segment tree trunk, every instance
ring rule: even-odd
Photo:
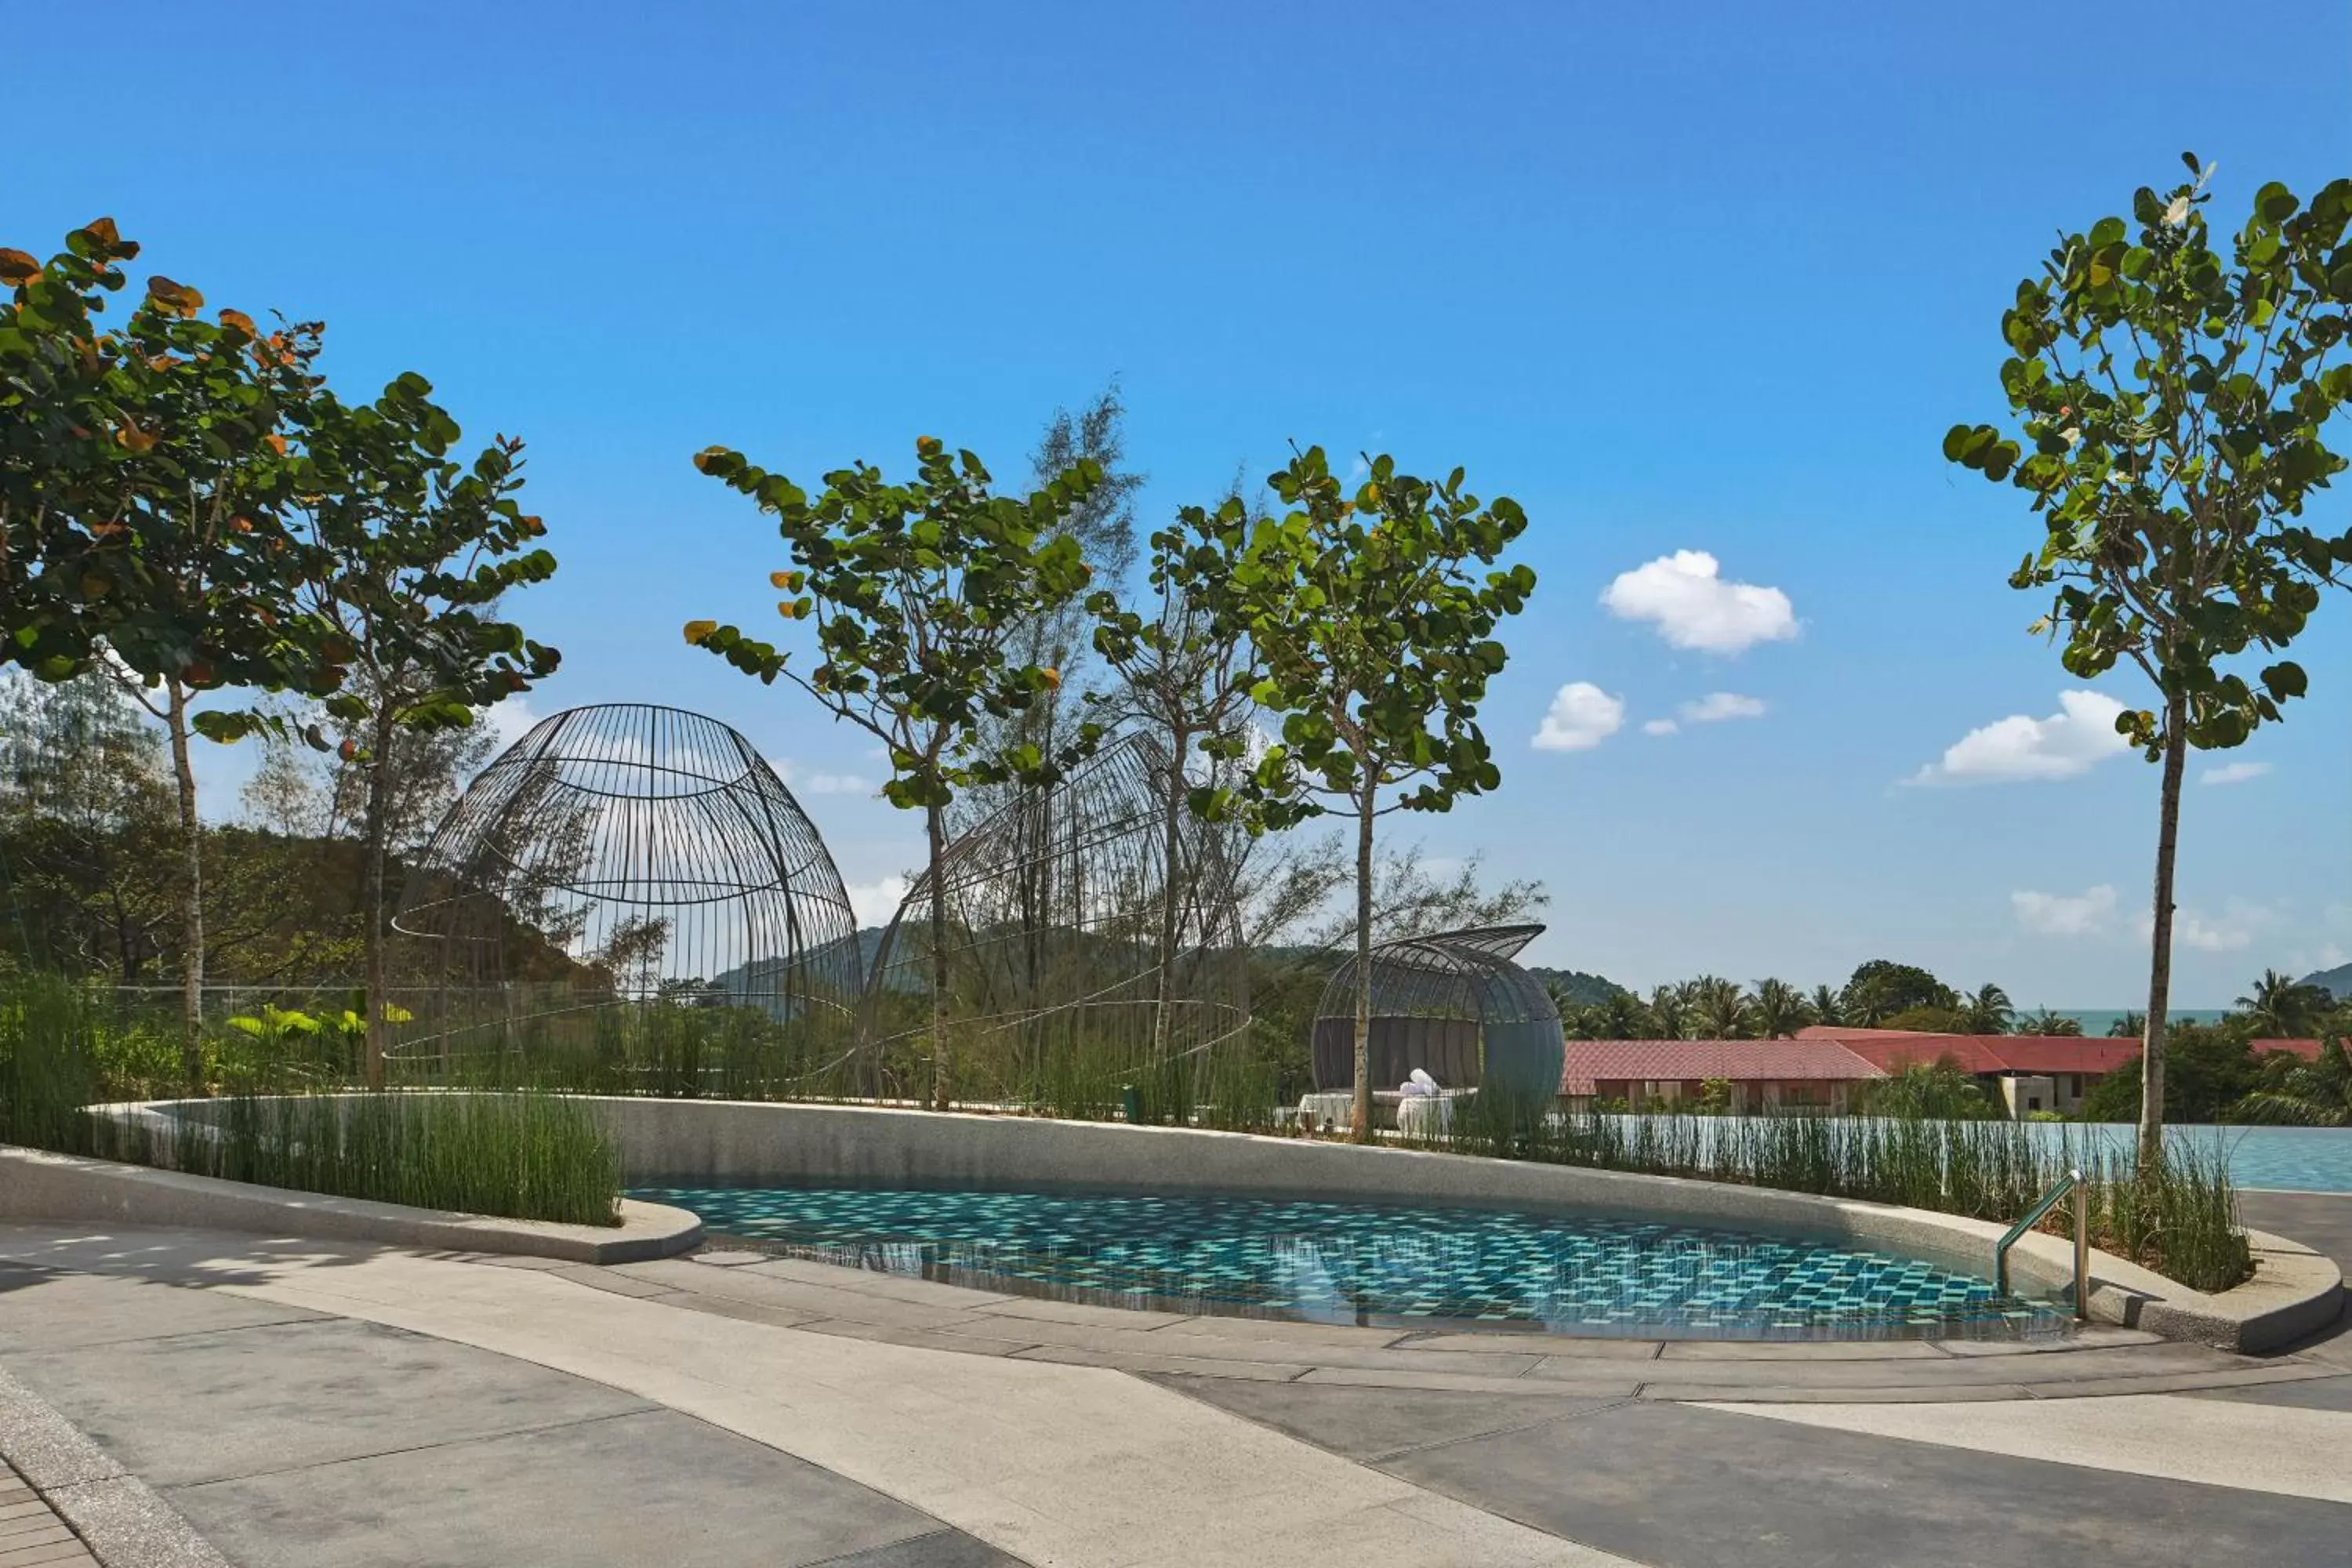
[[[176,790],[185,883],[183,910],[183,1071],[189,1091],[199,1094],[203,1088],[202,1010],[205,967],[205,936],[203,912],[202,843],[197,811],[196,785],[191,759],[186,687],[176,678],[166,679],[168,735]]]
[[[1172,973],[1179,928],[1180,900],[1184,889],[1180,865],[1181,858],[1181,815],[1186,808],[1183,761],[1189,747],[1189,734],[1181,730],[1175,731],[1165,807],[1163,847],[1163,879],[1153,1030],[1152,1063],[1156,1068],[1168,1059],[1171,1030]]]
[[[949,972],[947,946],[947,921],[943,881],[945,837],[942,807],[933,805],[926,807],[929,879],[931,893],[930,931],[931,944],[930,1031],[934,1068],[933,1105],[940,1112],[950,1109],[952,1090],[952,1063],[947,1026],[947,1000]]]
[[[385,1087],[384,1052],[387,1031],[387,994],[384,871],[388,826],[387,792],[391,783],[393,725],[380,714],[374,727],[365,773],[363,896],[365,913],[365,991],[364,1074],[368,1088],[380,1090]]]
[[[2163,1163],[2164,1070],[2173,928],[2175,863],[2181,785],[2187,748],[2185,697],[2169,697],[2165,710],[2166,746],[2163,755],[2158,841],[2153,898],[2150,977],[2143,1056],[2143,1088],[2138,1156],[2140,1170],[2152,1171]]]
[[[1371,994],[1370,950],[1372,903],[1374,790],[1369,772],[1360,802],[1357,860],[1356,984],[1353,1053],[1354,1083],[1350,1122],[1351,1135],[1360,1143],[1372,1141],[1372,1093],[1369,1058]]]

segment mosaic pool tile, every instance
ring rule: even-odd
[[[693,1208],[712,1230],[794,1256],[1011,1291],[1156,1310],[1422,1328],[1446,1321],[1587,1333],[1759,1338],[1995,1337],[2063,1331],[2067,1317],[2054,1303],[1998,1296],[1990,1283],[1907,1258],[1813,1242],[1654,1223],[1475,1210],[1188,1196],[1076,1196],[1020,1193],[657,1187],[635,1190],[633,1196]]]

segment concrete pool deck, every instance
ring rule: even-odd
[[[61,1412],[234,1564],[347,1568],[394,1563],[958,1568],[958,1564],[1492,1563],[1813,1564],[2041,1563],[2088,1548],[2143,1563],[2326,1560],[2352,1533],[2352,1480],[2334,1460],[2352,1439],[2352,1361],[2334,1337],[2263,1362],[2110,1331],[2069,1349],[1586,1342],[1578,1349],[1087,1309],[738,1254],[608,1268],[200,1232],[0,1225],[0,1371]],[[2291,1215],[2250,1196],[2248,1219],[2330,1247],[2352,1243],[2352,1200]]]

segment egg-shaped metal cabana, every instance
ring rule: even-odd
[[[1418,1068],[1449,1089],[1475,1089],[1549,1099],[1558,1094],[1564,1058],[1564,1037],[1559,1012],[1542,982],[1513,960],[1545,927],[1525,922],[1401,938],[1375,945],[1370,952],[1370,1071],[1375,1091],[1392,1091]],[[1312,1053],[1315,1086],[1325,1093],[1353,1089],[1357,961],[1351,957],[1327,983],[1313,1026]]]
[[[495,1052],[546,1054],[595,1066],[603,1088],[761,1095],[802,1084],[853,1055],[863,972],[856,920],[841,878],[816,830],[775,772],[741,734],[708,716],[646,703],[570,709],[541,721],[472,781],[409,869],[399,915],[402,1007],[410,1016],[392,1058],[413,1068]]]

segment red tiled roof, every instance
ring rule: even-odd
[[[1902,1031],[1869,1031],[1815,1037],[1833,1040],[1884,1071],[1891,1072],[1906,1064],[1930,1065],[1948,1058],[1963,1071],[1974,1075],[1997,1074],[2011,1070],[2006,1059],[1993,1049],[1991,1037]]]
[[[1881,1070],[1836,1041],[1784,1038],[1769,1040],[1568,1040],[1560,1093],[1574,1096],[1592,1096],[1597,1081],[1693,1082],[1713,1078],[1737,1081],[1843,1081],[1882,1077]]]
[[[2311,1038],[2260,1038],[2250,1041],[2250,1047],[2257,1058],[2268,1052],[2284,1051],[2298,1056],[2307,1061],[2315,1061],[2323,1042]]]

